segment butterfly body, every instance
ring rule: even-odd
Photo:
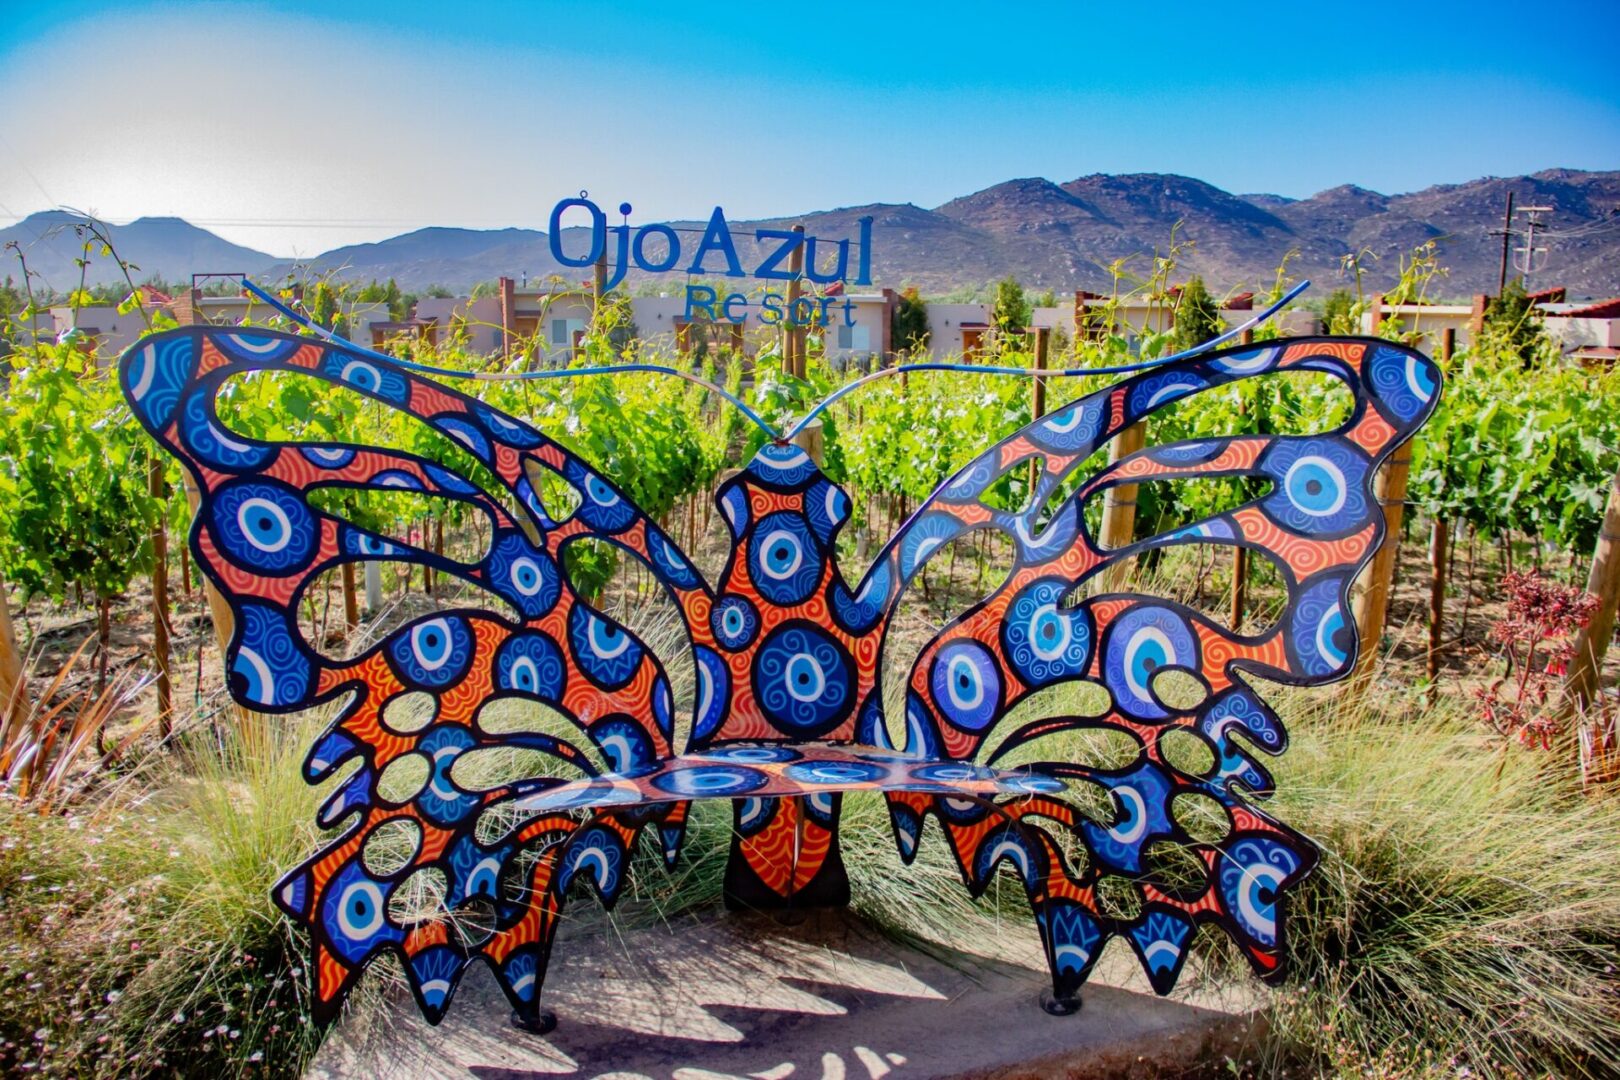
[[[124,391],[144,427],[188,469],[201,495],[190,545],[236,618],[227,660],[232,695],[245,707],[278,714],[338,701],[336,720],[310,751],[305,776],[316,783],[358,761],[319,813],[339,834],[277,885],[276,902],[311,933],[319,1017],[332,1017],[366,965],[385,951],[402,957],[420,1008],[437,1023],[468,964],[489,963],[516,1009],[534,1014],[561,905],[576,880],[613,904],[642,831],[674,862],[692,800],[724,797],[736,807],[726,895],[734,907],[842,903],[849,894],[836,837],[843,792],[883,791],[902,859],[914,859],[928,819],[936,819],[972,893],[982,893],[1005,864],[1026,888],[1060,999],[1074,996],[1109,937],[1124,937],[1161,993],[1173,986],[1199,923],[1222,925],[1264,977],[1281,970],[1283,898],[1315,865],[1314,847],[1259,808],[1272,783],[1256,755],[1283,751],[1284,728],[1245,676],[1306,685],[1344,676],[1356,657],[1348,589],[1382,538],[1382,515],[1371,495],[1372,472],[1434,409],[1440,373],[1420,354],[1371,339],[1300,339],[1177,361],[1076,400],[981,453],[924,502],[852,585],[834,558],[851,501],[798,445],[771,442],[715,493],[731,552],[715,584],[617,485],[543,432],[384,358],[293,335],[193,327],[142,340],[121,361]],[[267,443],[228,430],[215,403],[230,378],[262,370],[302,373],[417,417],[471,455],[487,478],[402,451],[336,443]],[[1338,377],[1355,397],[1347,422],[1315,436],[1226,436],[1147,448],[1076,482],[1075,471],[1114,435],[1175,400],[1286,369]],[[489,595],[490,607],[444,610],[410,621],[355,658],[328,658],[303,639],[297,604],[325,570],[366,559],[421,563]],[[1109,591],[1080,596],[1098,574],[1130,555],[1191,543],[1247,546],[1278,566],[1288,599],[1275,625],[1243,635],[1168,599]],[[697,681],[692,716],[678,723],[668,670],[644,641],[579,595],[562,568],[569,543],[609,542],[648,567],[682,615]],[[936,552],[978,528],[1005,533],[1016,552],[1007,578],[933,636],[907,672],[884,659],[901,594]],[[1268,480],[1271,490],[1241,507],[1110,552],[1087,531],[1084,501],[1122,484],[1227,476]],[[462,500],[486,516],[490,545],[473,564],[367,530],[318,506],[308,496],[322,487],[410,490]],[[539,751],[569,768],[482,790],[463,786],[458,759],[497,746]],[[1137,756],[1119,768],[1030,754],[1040,739],[1096,729],[1123,735]],[[1102,715],[1035,717],[1009,733],[1004,718],[1038,691],[1089,682],[1109,694]],[[570,720],[575,734],[497,729],[485,709],[507,698],[541,704]],[[423,869],[444,875],[444,909],[412,920],[391,911],[403,882]],[[409,859],[387,874],[367,868],[366,842],[397,823],[417,838]],[[1195,841],[1176,815],[1187,796],[1213,802],[1227,825],[1221,839]],[[1176,886],[1154,872],[1159,843],[1181,844],[1202,867],[1202,881]],[[1021,511],[998,508],[987,495],[1010,470],[1034,471],[1033,498]],[[409,797],[384,797],[383,774],[408,757],[425,762],[427,779]],[[1166,748],[1172,731],[1200,740],[1214,761],[1202,774],[1177,768]],[[1153,685],[1164,669],[1189,674],[1204,691],[1198,705],[1175,707]],[[1075,784],[1102,788],[1114,813],[1104,821],[1082,813],[1068,795]],[[554,518],[536,488],[541,476],[574,488],[578,506]],[[486,931],[469,939],[445,916],[468,905],[489,909]],[[432,701],[427,723],[402,727],[390,707],[414,694]],[[1133,883],[1135,910],[1118,910],[1102,897],[1108,877]],[[904,717],[884,715],[884,688],[903,682]]]

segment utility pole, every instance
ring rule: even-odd
[[[1514,210],[1514,192],[1509,191],[1506,200],[1506,209],[1503,226],[1501,232],[1502,244],[1499,279],[1498,296],[1504,291],[1509,260],[1512,231],[1512,217]]]
[[[1541,224],[1539,214],[1551,212],[1555,209],[1550,206],[1519,207],[1518,212],[1527,214],[1525,230],[1525,245],[1517,250],[1523,254],[1522,262],[1515,260],[1515,266],[1527,280],[1536,269],[1535,259],[1538,252],[1545,253],[1547,248],[1536,248],[1534,242],[1535,231]]]

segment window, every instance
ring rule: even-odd
[[[551,329],[551,343],[556,346],[569,346],[571,342],[571,336],[569,332],[569,320],[563,319],[553,319]]]
[[[857,324],[853,327],[846,324],[840,324],[837,329],[837,349],[856,352],[867,352],[871,350],[870,339],[870,328],[863,324]]]

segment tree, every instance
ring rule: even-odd
[[[1217,304],[1209,294],[1201,277],[1195,275],[1181,288],[1175,310],[1175,319],[1167,347],[1170,353],[1180,352],[1197,346],[1219,335],[1224,328]]]
[[[310,319],[318,325],[331,331],[337,320],[339,308],[336,293],[329,284],[323,281],[317,284],[313,291],[309,306]]]
[[[926,349],[929,332],[927,307],[916,286],[910,286],[903,290],[891,318],[891,335],[895,351],[909,356]]]
[[[1527,368],[1546,352],[1547,341],[1539,314],[1524,287],[1522,279],[1516,277],[1507,283],[1502,292],[1489,306],[1481,333],[1480,351],[1492,353],[1502,359],[1517,358],[1522,366]]]
[[[1348,289],[1337,289],[1327,297],[1323,307],[1322,324],[1325,333],[1343,335],[1359,333],[1359,329],[1354,324],[1352,311],[1354,300]]]
[[[1032,308],[1021,285],[1010,276],[998,283],[992,310],[992,320],[1003,350],[1014,348],[1019,343],[1032,315]]]

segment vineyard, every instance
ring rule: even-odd
[[[1620,461],[1620,373],[1571,367],[1525,325],[1487,325],[1472,347],[1441,358],[1447,379],[1440,410],[1414,441],[1404,489],[1384,489],[1401,514],[1390,544],[1394,574],[1353,688],[1281,697],[1302,746],[1294,814],[1334,855],[1311,887],[1294,979],[1274,1001],[1272,1061],[1346,1075],[1603,1074],[1619,1047],[1620,881],[1610,859],[1620,828],[1612,790],[1616,708],[1602,691],[1577,711],[1564,706],[1563,680],[1593,606],[1583,595]],[[189,1066],[235,1075],[292,1074],[313,1049],[299,950],[265,898],[271,879],[313,845],[312,806],[295,764],[309,729],[234,713],[223,693],[218,616],[182,541],[192,525],[184,478],[134,424],[109,364],[71,342],[16,351],[0,402],[0,562],[18,668],[0,672],[1,711],[0,986],[0,1069],[97,1061],[90,1073],[154,1075]],[[602,376],[465,382],[460,388],[536,426],[619,481],[714,578],[727,551],[713,492],[764,438],[732,405],[702,386],[653,373]],[[845,577],[856,578],[904,518],[959,467],[1037,414],[1031,380],[969,371],[913,372],[864,386],[824,413],[818,439],[826,474],[849,491],[854,511],[838,542]],[[399,447],[478,478],[482,466],[450,437],[360,394],[285,374],[241,379],[220,394],[222,422],[244,437]],[[1167,406],[1146,422],[1145,444],[1245,432],[1300,434],[1327,430],[1347,418],[1350,395],[1329,377],[1294,374],[1244,380]],[[575,366],[670,363],[724,387],[781,428],[862,371],[825,364],[812,337],[803,377],[778,353],[663,356],[605,324],[583,338]],[[463,595],[464,582],[381,558],[364,573],[333,572],[303,600],[304,635],[337,653],[361,651],[388,627]],[[1152,553],[1130,567],[1133,588],[1174,596],[1225,622],[1264,627],[1283,598],[1270,563],[1197,545]],[[897,629],[899,666],[949,617],[983,595],[1013,559],[1006,539],[972,532],[932,560]],[[487,519],[453,498],[328,489],[331,508],[378,534],[468,557],[487,543]],[[580,589],[652,641],[668,639],[670,621],[652,577],[609,547],[574,546],[564,568]],[[1263,493],[1235,480],[1141,484],[1124,527],[1146,538],[1230,509]],[[1169,350],[1168,334],[1144,334],[1134,353],[1122,335],[1079,339],[1040,359],[1049,368],[1106,368]],[[526,359],[473,355],[454,342],[409,345],[414,361],[470,373],[518,373]],[[651,872],[636,896],[656,912],[714,900],[714,884],[697,872],[670,885]],[[1083,376],[1045,379],[1040,407],[1047,412],[1112,380]],[[179,950],[162,927],[182,915],[199,918],[208,945]],[[677,705],[690,712],[696,679],[670,643]],[[1024,476],[1010,473],[997,497],[1015,509],[1031,498]],[[988,362],[1021,368],[1038,362],[1019,341]],[[168,851],[209,852],[200,869],[174,870]],[[1109,531],[1100,495],[1085,511],[1094,533]],[[538,493],[549,507],[571,497],[562,484]],[[1421,329],[1388,322],[1380,330],[1394,340]],[[1441,964],[1433,940],[1453,942]]]

